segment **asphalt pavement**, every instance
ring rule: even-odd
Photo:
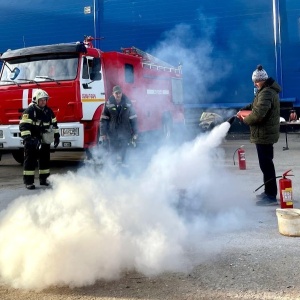
[[[203,259],[207,253],[201,253],[202,260],[187,277],[184,282],[185,286],[190,283],[196,288],[191,292],[195,293],[195,298],[182,295],[182,299],[299,299],[300,289],[300,266],[298,260],[300,253],[299,241],[300,237],[292,237],[281,235],[278,229],[276,210],[279,206],[259,207],[255,205],[256,195],[262,192],[263,188],[254,192],[262,183],[262,176],[258,163],[255,145],[249,143],[249,136],[231,133],[220,145],[222,159],[217,160],[231,177],[228,184],[222,187],[225,196],[227,190],[233,190],[238,189],[244,193],[237,194],[239,198],[231,199],[226,198],[217,203],[219,212],[227,207],[229,202],[233,203],[244,202],[242,206],[244,210],[240,217],[241,227],[237,228],[240,224],[231,224],[235,229],[231,231],[227,223],[230,212],[223,216],[225,220],[218,220],[215,224],[224,224],[225,230],[217,230],[212,226],[208,228],[208,236],[205,241],[205,245],[210,248],[211,254],[207,259]],[[279,142],[274,145],[274,162],[278,177],[291,168],[293,195],[295,209],[300,207],[300,134],[288,134],[288,149],[286,149],[286,136],[282,132]],[[43,193],[44,189],[40,188],[34,191],[27,191],[21,182],[21,168],[8,156],[4,156],[0,164],[1,170],[0,177],[1,181],[0,192],[1,199],[0,204],[1,213],[5,215],[4,209],[17,197],[33,194]],[[53,156],[53,173],[77,172],[82,165],[82,156],[78,156],[75,160],[71,153],[67,158],[58,153]],[[234,151],[242,145],[245,150],[246,160],[246,170],[240,170],[238,166],[237,157],[233,157]],[[218,193],[222,180],[213,182]],[[163,297],[153,297],[153,299],[167,299],[167,294]],[[157,279],[163,281],[167,279],[163,275]],[[126,288],[122,293],[122,297],[126,297]],[[199,253],[192,253],[191,255],[199,256]],[[204,290],[198,289],[203,284]],[[247,223],[241,222],[247,218]],[[151,293],[144,299],[149,299]],[[12,177],[7,179],[9,173]],[[222,193],[218,196],[222,199]],[[214,252],[219,253],[213,256]]]

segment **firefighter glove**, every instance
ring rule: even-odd
[[[60,142],[60,134],[59,133],[55,133],[54,136],[54,148],[57,148]]]

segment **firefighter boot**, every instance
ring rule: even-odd
[[[27,184],[26,187],[28,190],[34,190],[35,189],[35,185],[33,184]]]
[[[46,179],[40,179],[40,185],[45,186],[50,186],[50,182]]]

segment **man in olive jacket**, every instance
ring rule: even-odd
[[[266,72],[261,65],[258,65],[256,70],[252,73],[252,80],[257,89],[257,91],[253,103],[243,108],[237,115],[237,117],[250,127],[250,141],[256,145],[260,168],[263,174],[263,178],[265,190],[263,193],[257,196],[258,200],[256,204],[260,206],[273,205],[277,205],[277,188],[275,168],[273,163],[274,153],[273,144],[278,141],[280,132],[280,106],[279,93],[282,89],[275,80],[268,76]],[[246,114],[242,111],[252,111],[248,114]]]

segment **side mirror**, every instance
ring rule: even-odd
[[[83,83],[82,85],[84,89],[91,89],[91,86],[90,88],[88,84],[90,83]]]
[[[20,69],[16,67],[11,71],[10,78],[11,80],[15,80],[18,76],[20,73]]]
[[[90,79],[93,81],[100,80],[102,79],[102,74],[99,72],[92,72],[90,75]]]

